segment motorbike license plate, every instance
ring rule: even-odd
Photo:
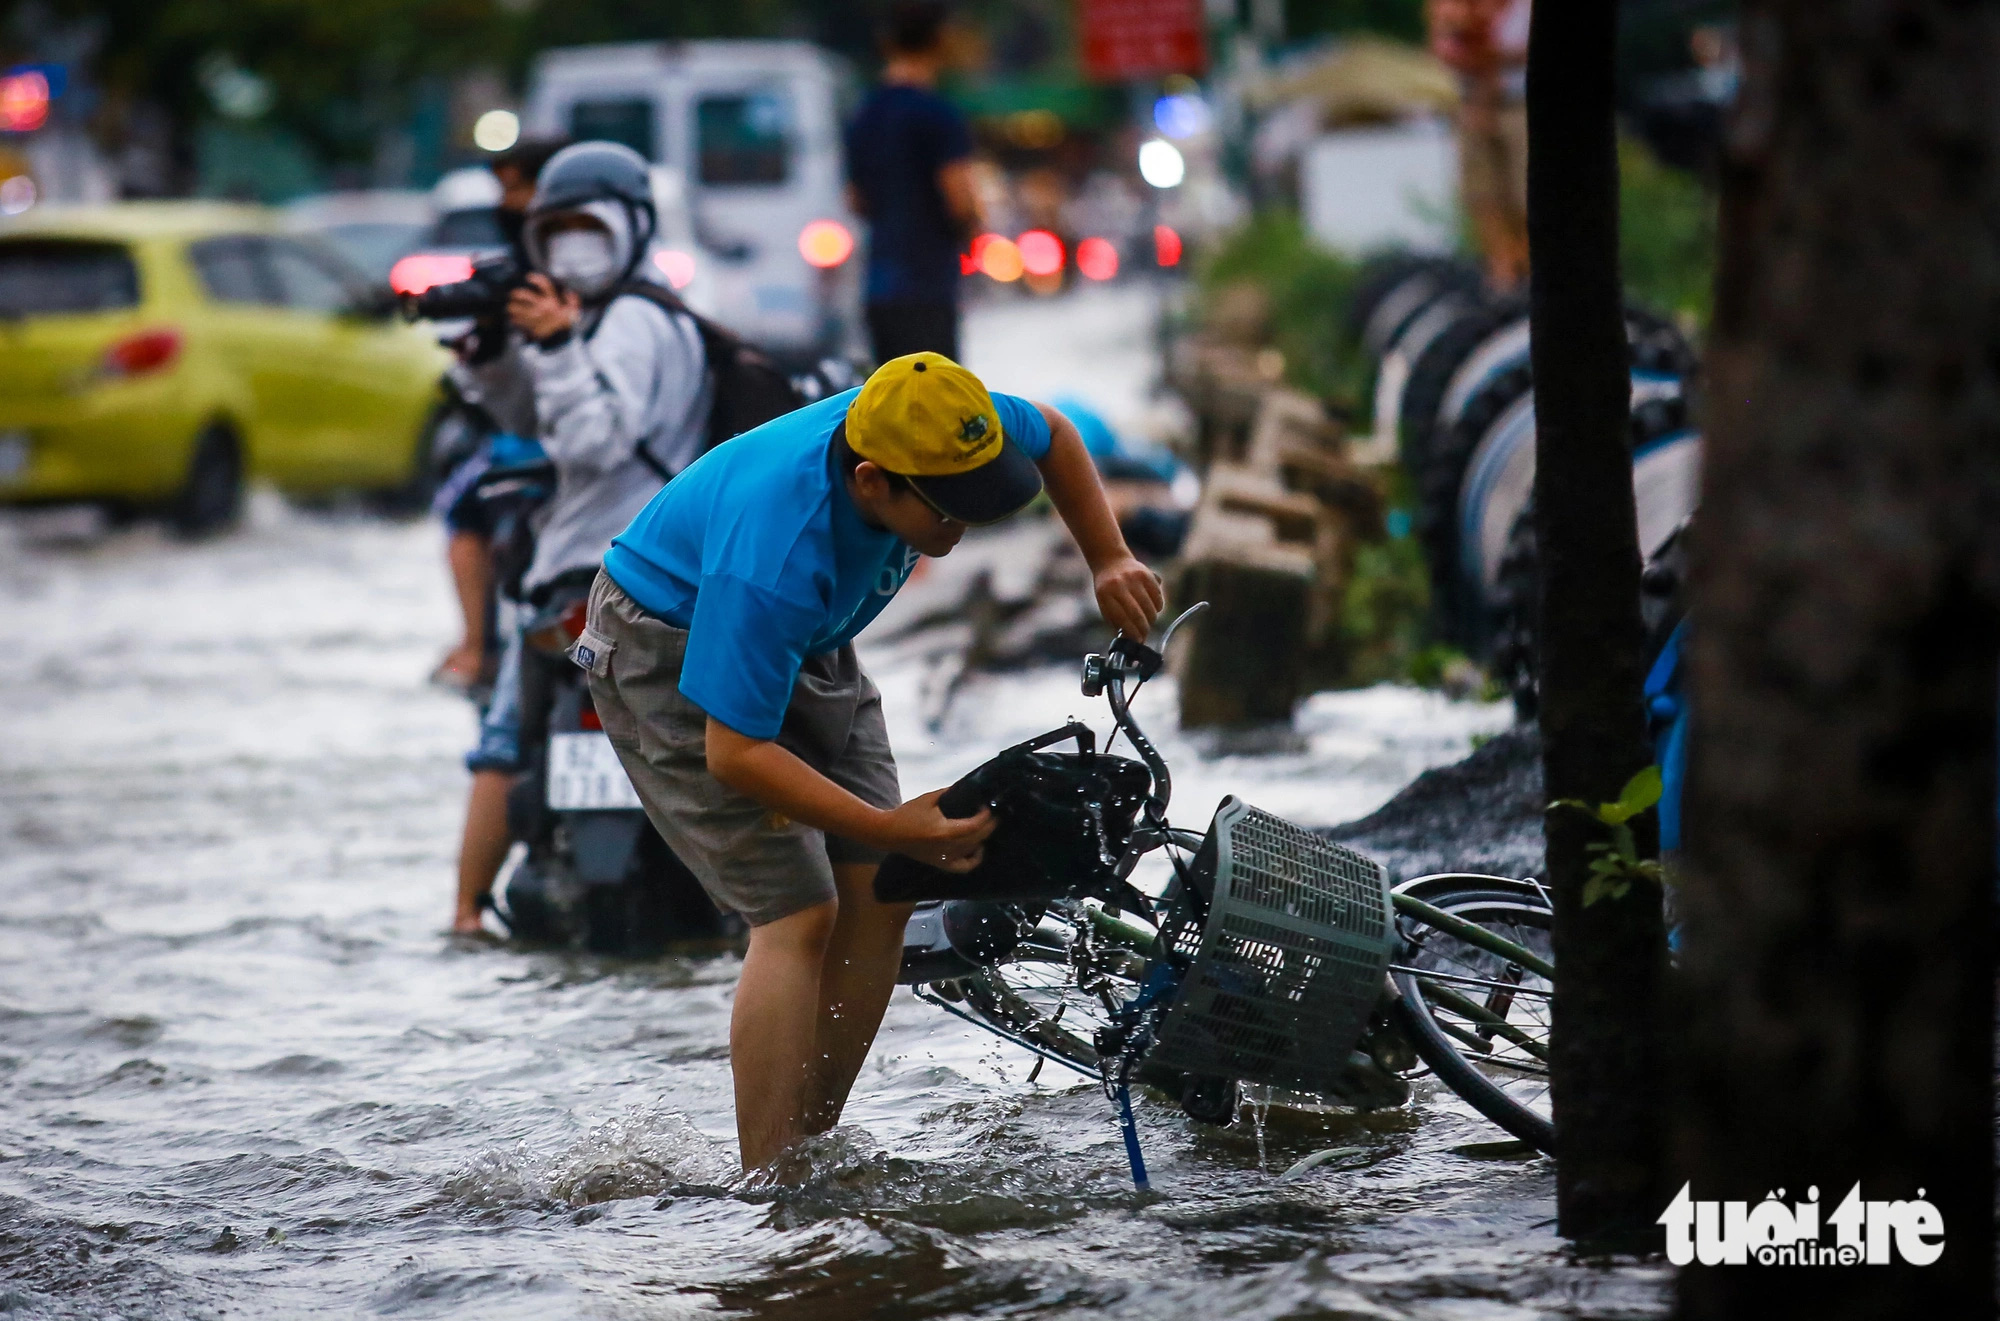
[[[546,797],[547,805],[551,810],[574,811],[639,809],[643,806],[606,735],[600,732],[553,733],[550,737]]]

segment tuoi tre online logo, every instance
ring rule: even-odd
[[[1914,1201],[1864,1201],[1858,1181],[1824,1222],[1836,1232],[1833,1244],[1823,1242],[1818,1186],[1810,1187],[1806,1201],[1785,1205],[1781,1188],[1758,1203],[1692,1200],[1690,1183],[1684,1185],[1655,1223],[1667,1229],[1667,1256],[1673,1265],[1741,1265],[1751,1262],[1768,1266],[1887,1265],[1898,1259],[1918,1267],[1933,1264],[1943,1252],[1944,1222],[1937,1207],[1926,1201],[1921,1187]]]

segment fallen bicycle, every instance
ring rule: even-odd
[[[923,998],[1056,1064],[1098,1080],[1118,1111],[1136,1183],[1147,1185],[1129,1094],[1135,1081],[1168,1093],[1198,1122],[1231,1123],[1245,1083],[1368,1110],[1403,1105],[1426,1071],[1515,1138],[1547,1153],[1555,1141],[1548,1101],[1548,1040],[1552,978],[1549,896],[1535,880],[1443,873],[1389,886],[1385,869],[1367,857],[1230,796],[1201,833],[1170,825],[1171,771],[1131,714],[1130,697],[1163,666],[1163,652],[1122,637],[1084,663],[1083,694],[1107,699],[1116,728],[1102,751],[1090,727],[1075,721],[1003,752],[957,783],[940,802],[947,815],[967,816],[989,806],[1001,821],[977,870],[957,876],[899,856],[884,864],[876,884],[881,899],[919,904],[906,932],[902,977]],[[1133,882],[1141,858],[1161,851],[1171,872],[1148,890]],[[1122,732],[1138,759],[1110,753]]]

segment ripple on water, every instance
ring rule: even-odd
[[[203,1086],[211,1080],[205,1073],[177,1068],[146,1058],[135,1058],[124,1061],[108,1071],[85,1079],[70,1081],[38,1081],[28,1084],[28,1090],[39,1095],[57,1098],[76,1099],[101,1095],[137,1095],[151,1090]]]
[[[311,1054],[300,1053],[284,1056],[241,1071],[244,1075],[277,1078],[304,1078],[325,1077],[343,1072],[346,1066],[338,1060]]]

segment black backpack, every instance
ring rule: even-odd
[[[788,377],[767,355],[725,328],[692,310],[670,290],[646,281],[628,280],[617,287],[612,296],[629,295],[649,301],[671,315],[683,315],[692,320],[700,334],[706,365],[714,381],[713,400],[701,452],[795,409],[806,402]],[[638,456],[665,480],[671,475],[641,446]]]

